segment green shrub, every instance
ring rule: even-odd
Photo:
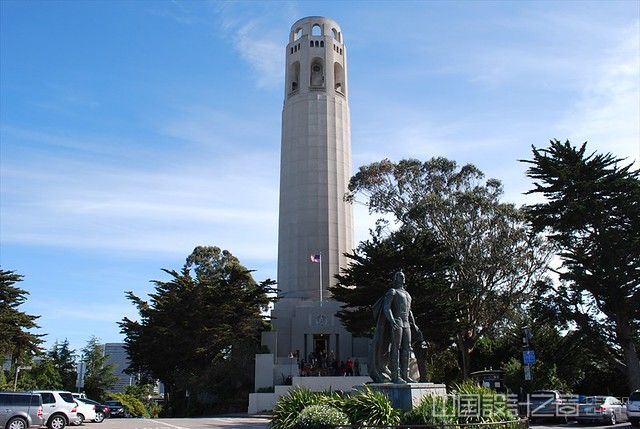
[[[429,395],[422,398],[419,404],[411,410],[406,412],[402,417],[402,424],[430,425],[449,424],[456,424],[458,421],[457,416],[457,412],[454,399],[450,396]]]
[[[351,396],[345,400],[343,410],[347,415],[352,424],[360,426],[393,426],[399,424],[400,420],[400,412],[392,406],[388,398],[381,392],[374,391],[365,386],[365,389],[356,394]]]
[[[163,410],[163,407],[159,404],[153,401],[146,404],[147,411],[150,418],[155,418],[159,417]]]
[[[296,424],[297,418],[304,408],[313,405],[317,405],[321,403],[321,399],[319,394],[304,388],[294,388],[285,395],[279,398],[273,410],[273,416],[271,422],[271,429],[293,429]]]
[[[134,396],[126,394],[120,393],[112,393],[110,396],[114,399],[120,402],[123,406],[126,412],[132,416],[137,417],[149,417],[149,414],[144,404],[138,399]]]
[[[329,429],[338,426],[342,426],[349,425],[349,420],[346,414],[339,410],[331,406],[324,404],[320,404],[316,405],[311,405],[304,408],[296,420],[296,429]]]
[[[453,394],[459,397],[457,415],[459,416],[458,423],[472,423],[495,422],[509,421],[518,418],[510,410],[505,395],[498,394],[495,390],[477,384],[471,381],[464,381],[466,382],[454,385]],[[477,400],[478,410],[470,415],[465,415],[465,409],[463,401],[466,398]]]

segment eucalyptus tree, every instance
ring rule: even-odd
[[[394,222],[407,231],[413,231],[416,235],[429,233],[440,244],[451,261],[446,272],[451,294],[458,303],[453,336],[460,354],[462,375],[468,377],[471,366],[470,356],[479,338],[492,334],[497,323],[505,318],[526,300],[533,287],[546,273],[550,249],[540,237],[530,232],[522,212],[512,204],[501,202],[503,190],[500,180],[484,178],[484,174],[474,165],[468,164],[458,167],[455,161],[439,157],[424,162],[414,159],[401,160],[397,163],[386,160],[361,167],[350,183],[347,201],[366,203],[370,212],[392,217]]]

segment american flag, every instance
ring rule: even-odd
[[[310,261],[313,263],[320,263],[321,261],[321,255],[319,254],[313,254],[315,255],[310,255]]]

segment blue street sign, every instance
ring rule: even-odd
[[[525,365],[531,365],[535,364],[536,360],[535,352],[532,350],[526,350],[524,351],[523,352],[523,361]]]

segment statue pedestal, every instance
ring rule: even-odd
[[[429,395],[446,396],[446,384],[424,383],[396,384],[388,383],[370,383],[366,385],[373,390],[382,392],[388,397],[394,407],[402,410],[407,411],[419,404],[423,397]]]

